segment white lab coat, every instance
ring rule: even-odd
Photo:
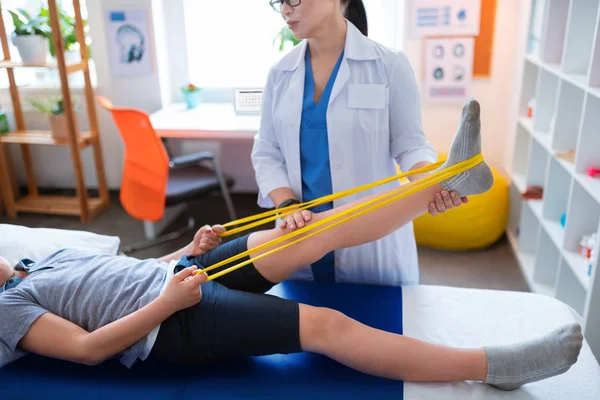
[[[406,56],[401,52],[388,49],[364,36],[349,20],[344,55],[331,95],[327,114],[328,134],[333,193],[379,180],[396,174],[396,161],[403,171],[407,171],[420,161],[437,161],[437,153],[427,141],[422,130],[419,95],[414,73]],[[304,57],[308,42],[303,41],[277,63],[269,73],[264,91],[260,129],[255,138],[252,159],[260,192],[258,205],[268,208],[274,206],[268,195],[272,190],[282,187],[290,187],[299,200],[302,196],[299,140],[305,72]],[[336,281],[385,285],[403,285],[419,283],[417,252],[412,222],[380,240],[334,252]],[[393,183],[335,201],[336,207],[361,197],[396,187],[397,183]],[[312,270],[307,265],[291,278],[313,280]]]

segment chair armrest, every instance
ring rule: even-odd
[[[194,165],[207,160],[214,161],[215,157],[214,153],[207,151],[195,153],[193,154],[180,156],[172,158],[169,163],[169,168],[173,169],[190,166],[190,165]]]

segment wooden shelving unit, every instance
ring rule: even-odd
[[[511,209],[507,234],[529,287],[534,292],[553,297],[569,305],[584,320],[584,333],[596,357],[600,358],[600,261],[596,261],[589,275],[586,259],[578,253],[581,237],[600,231],[600,178],[587,177],[586,171],[589,166],[600,168],[600,0],[528,0],[530,15],[539,15],[543,21],[540,35],[533,34],[531,25],[527,37],[539,37],[538,49],[529,48],[523,58],[519,93],[517,98],[518,108],[511,174]],[[543,186],[543,200],[525,200],[520,197],[529,185]],[[527,106],[532,97],[536,100],[532,118],[528,117]],[[566,159],[562,155],[565,151],[575,155]],[[561,218],[566,213],[565,227],[561,223]]]
[[[15,219],[19,212],[38,213],[79,216],[83,223],[89,223],[109,205],[109,196],[106,183],[98,124],[88,63],[88,54],[83,27],[80,0],[73,0],[75,14],[77,38],[80,46],[81,62],[67,66],[64,56],[64,42],[59,28],[57,4],[55,0],[48,0],[52,38],[56,51],[56,62],[40,65],[27,65],[11,60],[6,31],[0,8],[0,39],[5,59],[0,61],[0,68],[6,69],[10,85],[10,91],[17,130],[6,135],[0,136],[0,183],[2,187],[3,205],[8,216]],[[61,82],[61,93],[66,114],[68,139],[55,139],[50,131],[36,130],[28,130],[25,126],[18,90],[14,75],[14,68],[58,68]],[[30,149],[30,145],[55,146],[69,146],[75,174],[76,197],[54,196],[39,195]],[[77,126],[67,75],[81,70],[85,80],[85,94],[90,132],[80,132]],[[20,197],[15,193],[7,150],[7,145],[20,145],[27,179],[28,195]],[[98,183],[98,198],[89,197],[84,180],[81,156],[81,151],[90,145],[93,149]]]

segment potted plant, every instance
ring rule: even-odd
[[[68,64],[76,63],[81,61],[79,44],[77,38],[76,30],[75,26],[76,22],[74,17],[70,16],[60,5],[58,8],[59,22],[61,29],[61,33],[64,41],[65,55],[65,59]],[[49,40],[49,50],[52,57],[55,57],[56,53],[53,41]],[[40,15],[49,18],[50,15],[48,6],[44,6],[41,11]],[[88,28],[87,21],[82,19],[84,30],[84,35]],[[87,44],[88,50],[88,57],[91,57],[91,50],[89,44]],[[89,38],[86,34],[86,39],[90,39]]]
[[[295,38],[292,31],[285,25],[278,33],[273,42],[273,46],[279,41],[279,51],[282,52],[284,51],[287,43],[291,43],[291,46],[294,47],[300,43],[301,43],[301,40]]]
[[[51,134],[56,139],[66,139],[68,136],[64,104],[62,98],[56,99],[48,99],[44,102],[33,99],[29,103],[39,111],[48,115]]]
[[[182,87],[181,89],[183,93],[186,104],[188,109],[193,109],[198,105],[199,99],[199,95],[202,89],[192,83],[188,83],[188,84]]]
[[[12,41],[17,48],[23,63],[37,65],[45,64],[46,60],[48,45],[48,38],[51,34],[51,29],[48,22],[48,18],[42,15],[31,17],[26,10],[19,8],[17,12],[9,11],[15,28],[12,37]]]

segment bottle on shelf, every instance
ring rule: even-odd
[[[592,244],[592,237],[587,235],[584,235],[580,241],[579,250],[579,254],[583,257],[587,259],[591,258]]]
[[[533,116],[535,109],[535,98],[533,98],[529,100],[527,110],[527,117],[529,118],[533,118]]]
[[[584,235],[580,242],[579,254],[586,259],[587,275],[591,277],[592,270],[595,263],[597,259],[598,245],[598,233],[594,233],[591,235]]]

